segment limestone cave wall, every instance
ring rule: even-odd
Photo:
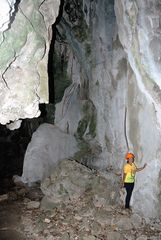
[[[146,216],[156,216],[161,214],[160,210],[161,154],[161,133],[160,62],[161,50],[160,39],[161,35],[160,18],[161,5],[159,0],[137,0],[133,1],[105,0],[100,1],[94,0],[64,0],[63,13],[60,21],[56,26],[56,38],[54,50],[55,58],[55,64],[57,73],[55,83],[61,82],[61,98],[58,94],[55,116],[55,126],[50,127],[55,133],[50,131],[46,124],[45,127],[50,134],[45,135],[50,143],[50,158],[47,157],[48,147],[41,141],[41,149],[47,160],[51,158],[53,163],[58,161],[61,154],[65,157],[70,157],[90,167],[114,172],[119,174],[125,161],[124,157],[127,150],[133,151],[136,157],[136,164],[140,166],[147,162],[147,166],[144,172],[137,174],[135,190],[133,197],[134,209]],[[7,11],[11,14],[8,18],[13,20],[8,24],[1,23],[0,66],[1,75],[0,96],[0,122],[4,124],[18,119],[31,118],[39,115],[38,103],[48,102],[47,71],[47,57],[51,35],[50,27],[58,13],[59,1],[53,1],[23,1],[11,1],[2,1],[13,11]],[[43,157],[34,155],[35,146],[31,143],[32,149],[28,148],[26,155],[22,178],[28,181],[37,177],[33,174],[44,175]],[[40,136],[44,129],[42,125],[33,138],[39,150],[39,142],[36,136]],[[57,156],[51,151],[59,146],[59,136],[61,136],[61,153],[57,151]],[[45,163],[50,170],[50,162]],[[40,165],[41,174],[36,169]],[[26,91],[19,91],[23,87]],[[32,164],[37,167],[32,169]],[[56,139],[56,146],[53,140]]]
[[[58,35],[57,50],[61,47],[62,51],[59,55],[64,54],[64,49],[68,48],[65,56],[68,60],[68,71],[73,83],[66,91],[61,103],[57,104],[56,115],[56,124],[65,131],[75,134],[77,138],[80,151],[75,157],[88,165],[96,168],[121,170],[124,163],[124,154],[129,150],[134,152],[136,156],[136,164],[140,166],[147,162],[148,166],[143,173],[138,173],[136,181],[135,193],[133,197],[134,204],[134,208],[145,215],[152,216],[160,214],[160,171],[161,165],[160,161],[161,155],[160,132],[160,102],[160,30],[160,2],[158,1],[104,1],[99,2],[95,1],[73,1],[69,0],[65,1],[62,19],[57,27]],[[89,121],[84,109],[89,110],[88,108],[84,108],[84,103],[92,105],[92,123]],[[90,128],[91,124],[93,126],[91,135]]]

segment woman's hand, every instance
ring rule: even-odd
[[[143,167],[139,168],[136,169],[135,172],[138,172],[143,170],[147,165],[147,163],[145,163]]]
[[[147,163],[145,163],[143,167],[143,170],[147,165]]]

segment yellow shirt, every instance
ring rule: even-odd
[[[131,165],[127,163],[124,167],[124,174],[126,174],[126,176],[124,182],[127,183],[134,183],[135,179],[135,173],[136,167],[134,163],[131,164],[133,165]]]

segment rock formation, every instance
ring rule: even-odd
[[[135,196],[134,201],[138,204],[135,204],[137,209],[151,216],[160,213],[160,172],[161,164],[160,160],[161,156],[161,112],[160,108],[161,104],[161,91],[160,89],[161,85],[160,76],[161,72],[160,61],[160,53],[161,45],[160,40],[161,36],[160,17],[160,13],[161,5],[160,1],[153,1],[149,0],[143,1],[119,1],[115,0],[115,10],[118,27],[119,38],[126,53],[128,62],[132,70],[128,77],[127,96],[128,118],[128,137],[139,160],[148,163],[148,166],[143,175],[140,174],[137,179]]]
[[[37,117],[40,113],[39,108],[39,103],[48,103],[48,83],[47,68],[49,44],[52,36],[51,31],[51,26],[55,21],[58,14],[60,0],[53,1],[49,0],[45,1],[39,0],[32,1],[32,0],[27,1],[23,0],[21,1],[9,0],[11,1],[1,0],[1,5],[0,14],[1,18],[0,23],[0,95],[0,123],[5,124],[20,119]]]
[[[160,16],[159,10],[161,6],[159,1],[114,1],[102,1],[99,3],[95,1],[76,1],[69,0],[65,2],[63,17],[58,27],[58,46],[61,46],[61,56],[65,53],[65,59],[68,59],[68,71],[74,85],[65,93],[61,103],[57,105],[56,116],[56,124],[66,131],[67,127],[70,134],[74,131],[79,140],[80,140],[79,133],[81,129],[81,138],[84,142],[90,144],[85,149],[85,154],[82,150],[78,158],[83,158],[86,164],[96,168],[100,168],[104,169],[111,166],[116,170],[121,169],[124,163],[124,156],[128,148],[136,154],[136,164],[139,166],[146,162],[148,166],[143,173],[138,173],[136,180],[135,191],[133,196],[134,208],[143,214],[149,216],[154,216],[160,214],[160,169],[161,165],[160,160],[161,156],[160,139],[161,130],[160,126],[161,122],[160,105],[160,56]],[[84,100],[92,105],[94,110],[93,135],[89,135],[89,122],[84,122],[86,118],[84,113],[81,108],[82,104],[82,100]],[[91,149],[99,149],[93,158],[88,157],[89,148],[91,156],[93,152]],[[77,96],[74,101],[71,96]],[[65,51],[68,45],[69,51]],[[82,142],[79,141],[80,145],[80,150]]]
[[[144,215],[149,216],[160,215],[161,177],[160,171],[161,167],[161,113],[160,106],[161,102],[160,61],[160,40],[161,36],[160,17],[161,4],[159,0],[145,0],[139,1],[121,0],[83,1],[65,0],[61,22],[57,25],[57,33],[55,47],[55,53],[62,68],[62,72],[66,71],[70,85],[65,91],[61,102],[57,103],[55,117],[55,125],[69,136],[74,136],[79,149],[73,157],[78,161],[92,168],[121,170],[124,163],[124,156],[128,148],[136,154],[136,165],[140,166],[147,161],[148,166],[143,173],[138,173],[133,196],[134,208]],[[2,124],[19,119],[36,117],[39,113],[38,106],[39,102],[47,102],[47,73],[46,69],[48,46],[48,36],[51,40],[51,36],[48,31],[55,18],[55,14],[52,10],[52,1],[28,1],[24,0],[14,5],[14,1],[10,2],[11,12],[11,24],[0,25],[6,30],[1,35],[0,55],[2,56],[0,62],[1,79],[0,92],[1,105],[0,120]],[[24,171],[27,175],[26,167],[29,163],[25,162]],[[26,90],[20,92],[23,85]],[[6,54],[5,48],[9,49]]]
[[[75,152],[77,152],[77,144],[75,139],[74,136],[67,134],[63,132],[58,128],[50,124],[42,124],[32,136],[32,140],[29,144],[26,152],[24,160],[23,173],[21,179],[21,181],[28,184],[29,185],[31,185],[36,182],[39,182],[49,176],[52,172],[52,171],[58,162],[66,157],[72,157]]]

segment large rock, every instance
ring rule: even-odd
[[[43,0],[27,1],[24,0],[20,1],[11,1],[2,0],[0,11],[1,20],[0,21],[0,97],[0,123],[4,124],[20,119],[37,117],[40,113],[39,108],[39,103],[48,103],[48,80],[47,69],[49,45],[52,36],[51,27],[57,17],[59,8],[59,0],[53,1],[49,0],[41,1]]]
[[[14,5],[16,1],[17,0],[12,0],[6,1],[8,0],[2,0],[1,3],[0,18],[0,32],[2,32],[6,30],[9,26],[9,24],[11,20],[11,18],[15,10],[15,5]]]
[[[33,134],[32,139],[27,148],[27,149],[24,160],[23,173],[21,178],[22,182],[29,184],[29,185],[38,181],[42,181],[45,177],[49,176],[52,171],[58,162],[59,161],[67,157],[72,157],[77,150],[77,144],[74,137],[61,131],[60,129],[52,125],[48,124],[43,124],[36,130],[37,131]]]
[[[96,175],[93,171],[85,166],[74,161],[68,160],[60,161],[51,174],[51,175],[44,180],[41,185],[41,189],[45,196],[42,202],[42,205],[47,207],[49,203],[54,206],[62,203],[66,204],[70,202],[79,201],[83,198],[83,200],[87,201],[94,206],[98,207],[106,207],[110,204],[116,203],[119,199],[118,184],[115,184],[115,189],[113,185],[112,176],[108,180],[104,177],[100,175]],[[97,206],[96,201],[98,195],[102,199],[103,204]],[[110,193],[113,192],[113,194]]]

